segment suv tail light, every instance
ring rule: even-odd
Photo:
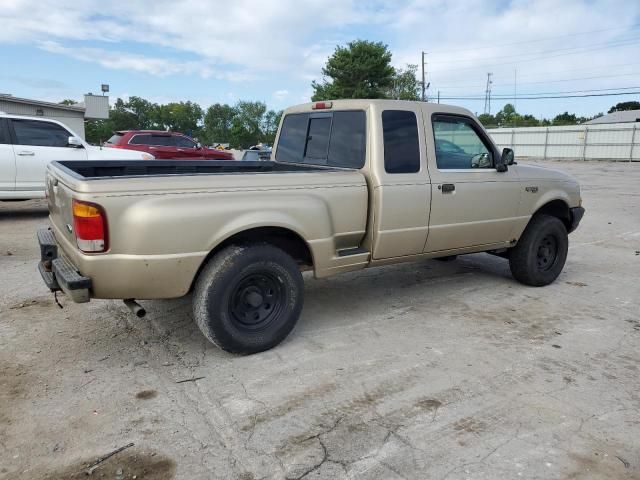
[[[101,206],[91,203],[73,199],[73,223],[78,247],[82,252],[93,253],[103,252],[107,250],[107,239],[106,216]]]

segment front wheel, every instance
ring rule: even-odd
[[[524,284],[532,286],[543,286],[552,283],[560,274],[565,264],[568,248],[568,236],[566,228],[562,221],[555,217],[540,214],[533,217],[527,226],[516,246],[509,251],[509,263],[511,272],[515,279]]]
[[[233,245],[217,253],[207,264],[196,281],[193,298],[193,309],[195,321],[208,340],[225,350],[234,353],[250,354],[270,349],[281,342],[293,330],[302,309],[304,285],[298,265],[288,254],[276,247],[267,244],[249,245]]]

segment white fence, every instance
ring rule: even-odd
[[[538,127],[507,128],[489,129],[488,132],[500,148],[508,147],[513,149],[517,157],[529,157],[547,159],[609,160],[628,161],[640,161],[640,125],[633,123],[619,123],[614,124]]]

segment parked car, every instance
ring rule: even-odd
[[[272,151],[270,147],[266,149],[258,150],[245,150],[241,159],[243,161],[269,161],[271,156]]]
[[[153,155],[143,152],[129,150],[115,151],[89,145],[74,132],[61,122],[40,117],[29,117],[1,113],[0,118],[0,200],[24,200],[45,197],[45,170],[48,163],[55,160],[154,160]]]
[[[156,159],[179,159],[202,160],[233,160],[233,155],[229,152],[213,148],[204,147],[191,138],[182,133],[152,130],[129,130],[114,132],[113,136],[104,144],[105,147],[131,149],[151,153]]]
[[[38,231],[42,255],[39,269],[46,284],[52,291],[62,290],[78,303],[95,298],[121,298],[140,316],[144,310],[132,300],[181,297],[192,291],[193,317],[206,338],[231,352],[250,353],[272,348],[291,332],[302,310],[304,289],[301,270],[310,269],[318,277],[406,261],[484,252],[507,258],[514,278],[527,285],[542,286],[553,282],[563,269],[568,251],[568,234],[576,229],[584,213],[579,184],[570,175],[549,169],[515,163],[513,150],[506,148],[500,152],[476,118],[466,109],[432,103],[379,100],[345,100],[301,105],[286,110],[276,138],[274,162],[53,162],[47,172],[51,229]],[[440,139],[458,146],[454,153],[468,162],[448,165],[449,158],[435,148]],[[488,163],[473,161],[480,156]]]

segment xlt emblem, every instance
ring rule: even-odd
[[[526,188],[525,186],[525,191],[532,193],[534,193],[538,192],[538,187],[536,186],[527,186]]]

